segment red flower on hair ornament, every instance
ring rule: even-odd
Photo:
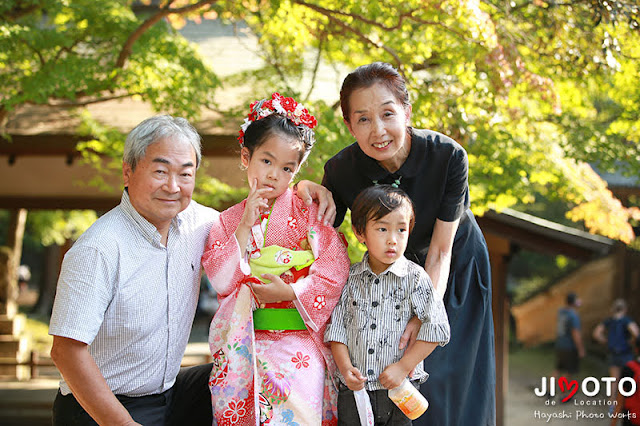
[[[285,97],[276,92],[272,94],[271,99],[264,99],[250,103],[250,111],[240,128],[238,140],[241,146],[243,145],[245,132],[251,123],[275,113],[281,114],[293,122],[296,126],[300,127],[304,126],[310,130],[317,126],[317,121],[315,117],[309,113],[307,109],[301,104],[297,102],[291,97]]]

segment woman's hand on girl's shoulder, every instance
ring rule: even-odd
[[[314,182],[306,180],[302,180],[295,185],[296,193],[299,198],[307,205],[310,205],[314,201],[318,203],[318,213],[317,220],[322,222],[326,225],[331,225],[334,223],[336,215],[336,207],[331,192],[323,186]]]

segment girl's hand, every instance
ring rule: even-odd
[[[357,391],[363,389],[366,379],[356,367],[352,366],[344,375],[345,381],[348,388],[353,391]]]
[[[405,378],[407,377],[409,372],[401,365],[398,363],[393,363],[386,367],[379,377],[379,380],[382,386],[383,386],[387,389],[391,389],[396,387],[400,385]]]
[[[271,281],[270,283],[250,284],[254,294],[258,300],[259,303],[270,303],[286,301],[292,301],[296,299],[295,293],[290,285],[286,284],[280,277],[272,274],[262,274],[262,277]]]
[[[250,229],[255,223],[263,212],[267,211],[269,207],[268,199],[264,196],[273,190],[270,188],[265,188],[257,189],[257,179],[254,179],[254,181],[250,183],[250,191],[246,200],[245,210],[240,223],[241,225]]]

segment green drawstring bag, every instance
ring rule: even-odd
[[[263,247],[260,251],[261,256],[257,258],[252,258],[249,262],[252,274],[256,278],[263,282],[268,283],[270,281],[262,277],[262,274],[268,273],[278,276],[292,268],[299,270],[311,265],[315,260],[311,250],[294,250],[275,245]]]

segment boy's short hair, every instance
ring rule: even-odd
[[[361,191],[356,198],[351,208],[351,219],[354,230],[360,234],[364,234],[367,222],[371,220],[377,220],[397,209],[406,203],[410,210],[410,215],[409,232],[411,232],[415,224],[415,213],[413,204],[409,196],[402,189],[389,185],[385,184],[383,185],[376,185],[368,187]]]

